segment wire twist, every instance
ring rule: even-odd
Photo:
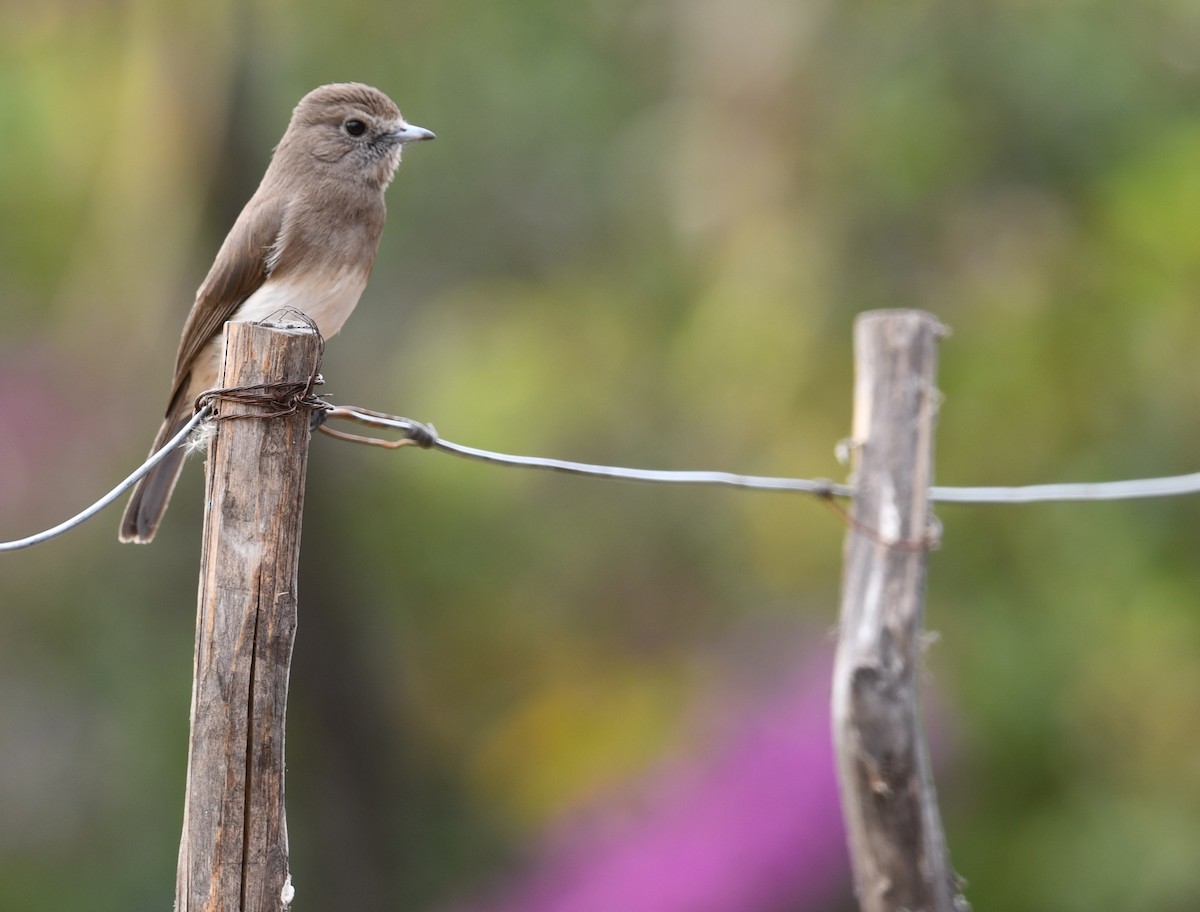
[[[305,381],[284,381],[207,390],[196,398],[196,408],[211,407],[213,411],[213,420],[219,421],[246,418],[270,418],[287,416],[301,411],[324,412],[333,407],[312,392],[314,385],[322,382],[320,375],[316,374]],[[221,412],[218,404],[224,402],[235,403],[260,407],[255,411],[229,413]]]

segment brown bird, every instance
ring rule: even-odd
[[[192,416],[197,395],[217,385],[226,321],[259,321],[287,307],[306,313],[326,339],[337,332],[356,306],[373,265],[386,216],[384,193],[400,163],[403,144],[435,138],[431,131],[406,123],[396,105],[381,91],[363,84],[347,83],[321,86],[300,100],[257,191],[245,206],[222,245],[187,317],[178,351],[168,408],[150,453],[158,451]],[[181,446],[137,483],[121,521],[120,541],[146,543],[153,539],[178,479],[186,452]]]

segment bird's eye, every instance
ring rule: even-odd
[[[353,118],[345,121],[343,127],[346,133],[353,137],[358,137],[364,134],[366,130],[366,124],[360,119]]]

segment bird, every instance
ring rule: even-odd
[[[257,188],[233,224],[196,296],[182,331],[167,408],[150,453],[157,452],[191,420],[197,395],[217,385],[223,349],[224,325],[227,321],[258,321],[289,307],[309,317],[325,339],[337,333],[357,304],[373,266],[386,215],[385,192],[395,175],[405,144],[435,139],[433,131],[406,122],[396,104],[378,88],[354,82],[322,85],[301,98]],[[118,538],[123,542],[149,543],[155,536],[183,467],[186,449],[180,445],[136,484],[121,521]]]

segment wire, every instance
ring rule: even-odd
[[[439,438],[432,448],[468,459],[487,463],[548,470],[572,475],[604,478],[647,483],[723,486],[760,490],[802,492],[824,497],[848,497],[853,495],[853,487],[825,480],[746,475],[715,471],[682,471],[639,469],[589,464],[543,457],[524,457],[487,451],[455,443]]]
[[[370,426],[398,430],[406,438],[400,442],[380,441],[334,432],[322,426],[321,430],[343,439],[391,447],[407,444],[440,451],[475,461],[524,468],[548,470],[576,475],[641,482],[725,486],[762,490],[803,492],[823,497],[853,497],[854,486],[823,480],[733,474],[724,472],[651,470],[598,465],[541,457],[520,456],[495,452],[455,443],[440,437],[432,426],[409,419],[352,407],[338,406],[325,413],[324,419],[346,419]],[[930,488],[930,499],[943,503],[1026,503],[1060,501],[1099,501],[1171,496],[1200,493],[1200,472],[1186,475],[1136,480],[1093,483],[1036,485],[1013,487],[970,487],[934,486]]]
[[[682,471],[637,469],[584,463],[544,457],[519,456],[486,450],[452,442],[439,436],[433,426],[405,418],[353,407],[337,406],[321,415],[322,422],[334,419],[348,420],[369,426],[399,430],[403,436],[402,441],[385,441],[333,431],[322,423],[319,429],[331,436],[353,442],[390,448],[411,444],[426,449],[433,449],[474,461],[515,467],[545,470],[574,475],[638,482],[735,487],[739,488],[807,493],[823,497],[853,497],[853,487],[826,480],[744,475],[717,471]]]
[[[52,528],[25,538],[7,542],[0,542],[0,552],[14,551],[28,548],[54,538],[87,521],[117,499],[165,458],[170,452],[183,443],[190,434],[211,412],[211,406],[206,405],[196,412],[190,421],[158,451],[149,458],[135,471],[97,502],[70,519]]]
[[[645,483],[714,486],[767,491],[806,493],[827,499],[854,496],[854,486],[825,480],[738,474],[718,471],[681,471],[642,469],[593,464],[550,458],[507,454],[459,444],[440,437],[432,425],[356,407],[338,406],[317,414],[317,429],[335,438],[392,449],[410,445],[435,450],[474,461],[512,467],[552,471],[571,475]],[[938,503],[1010,504],[1123,500],[1200,494],[1200,472],[1186,475],[1110,482],[1049,484],[1011,487],[993,486],[960,487],[931,486],[930,499]],[[197,426],[212,414],[213,406],[206,403],[170,441],[100,500],[70,519],[50,529],[22,539],[0,543],[0,552],[16,551],[48,541],[87,521],[122,495],[186,439]],[[401,432],[401,440],[381,440],[340,432],[327,427],[325,421],[340,419]]]
[[[1013,487],[954,487],[932,486],[929,494],[933,500],[945,503],[1018,503],[1085,501],[1106,501],[1175,496],[1200,493],[1200,472],[1185,475],[1109,482],[1047,484]]]

